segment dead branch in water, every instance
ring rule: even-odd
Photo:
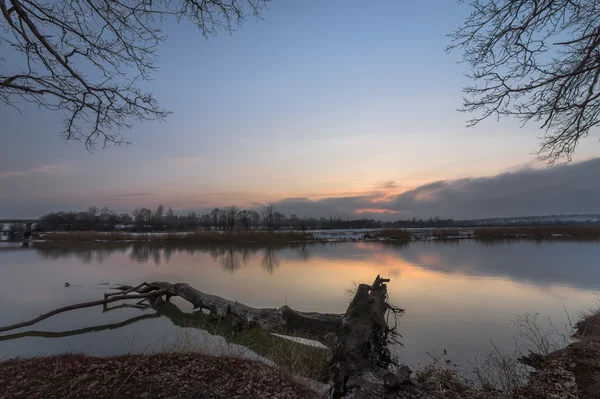
[[[110,303],[123,300],[136,299],[142,299],[155,298],[160,294],[157,292],[148,293],[131,295],[116,295],[109,298],[105,298],[104,300],[100,300],[88,302],[62,307],[41,315],[34,319],[27,321],[3,327],[0,327],[0,332],[4,332],[16,329],[33,325],[43,320],[53,316],[67,311],[91,307]],[[164,292],[159,295],[165,294]]]
[[[52,316],[66,311],[106,304],[119,301],[136,300],[150,301],[153,305],[163,298],[167,301],[174,296],[178,296],[192,304],[195,309],[206,310],[217,317],[228,319],[236,329],[260,328],[267,332],[298,336],[319,341],[332,348],[330,376],[334,397],[349,396],[360,399],[365,386],[372,391],[373,374],[382,381],[393,361],[387,344],[398,341],[398,335],[394,327],[390,327],[387,321],[387,315],[399,316],[404,310],[391,306],[387,301],[387,284],[391,280],[377,277],[372,285],[360,284],[345,314],[333,314],[297,311],[286,305],[280,308],[253,308],[244,304],[201,292],[186,283],[145,282],[136,286],[121,286],[113,288],[119,292],[106,293],[103,300],[77,304],[60,308],[44,314],[32,320],[0,328],[2,332],[32,325]],[[366,372],[370,373],[367,381]]]

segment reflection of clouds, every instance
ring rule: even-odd
[[[110,255],[127,253],[131,260],[138,263],[168,263],[175,253],[191,256],[198,254],[208,254],[229,273],[234,273],[256,258],[267,273],[273,274],[280,265],[296,262],[321,262],[333,265],[341,270],[366,264],[375,264],[381,266],[380,272],[393,276],[413,276],[427,272],[428,278],[433,278],[438,273],[452,273],[470,276],[487,276],[508,278],[518,281],[525,281],[543,287],[554,284],[563,284],[588,289],[600,289],[600,269],[596,265],[600,255],[600,247],[597,243],[570,241],[519,241],[486,243],[464,240],[451,243],[446,241],[434,242],[425,241],[396,243],[374,242],[344,243],[303,243],[266,247],[262,245],[231,245],[207,246],[172,244],[128,243],[36,243],[32,246],[42,258],[49,259],[75,258],[84,264],[110,262]]]
[[[587,289],[600,289],[600,270],[597,266],[597,261],[600,257],[600,244],[592,242],[562,241],[524,241],[498,242],[491,244],[472,241],[461,241],[459,245],[449,245],[433,242],[421,242],[413,244],[408,250],[397,253],[404,259],[429,270],[447,273],[458,273],[471,276],[505,277],[521,282],[525,281],[542,287],[554,284],[567,285]]]
[[[399,277],[401,273],[400,269],[398,268],[397,268],[388,269],[388,270],[386,274],[388,276],[395,277]]]

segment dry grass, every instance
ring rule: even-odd
[[[564,226],[559,225],[555,226],[535,226],[476,228],[474,231],[475,238],[480,239],[495,239],[518,238],[534,238],[541,239],[561,237],[584,238],[600,238],[600,225]]]
[[[525,384],[527,375],[527,370],[525,366],[519,362],[519,354],[517,350],[511,352],[503,351],[491,342],[493,349],[482,354],[478,353],[471,364],[473,373],[477,381],[483,390],[493,392],[499,392],[505,397],[511,397],[516,390]]]
[[[304,377],[318,381],[326,381],[328,377],[329,357],[329,350],[310,346],[278,337],[272,336],[272,345],[267,357],[278,365],[281,371],[290,375]]]
[[[446,366],[439,364],[432,364],[416,372],[414,380],[417,382],[421,392],[415,397],[421,397],[431,399],[502,399],[507,397],[497,390],[479,387],[459,375],[452,369]]]
[[[408,230],[402,229],[384,229],[379,231],[374,232],[374,238],[386,239],[393,240],[410,240],[411,236]]]
[[[228,357],[205,356],[195,353],[164,353],[149,355],[133,355],[100,358],[81,355],[67,355],[23,360],[19,359],[0,363],[0,397],[5,398],[141,398],[235,398],[317,398],[316,394],[295,382],[277,369],[259,362]]]
[[[260,329],[250,329],[252,330],[233,331],[229,334],[225,334],[228,342],[234,343],[248,349],[257,354],[273,362],[285,374],[296,377],[298,376],[307,378],[317,381],[325,382],[328,377],[328,362],[330,350],[312,346],[297,342],[270,334]]]
[[[135,241],[137,236],[134,234],[122,232],[110,232],[79,231],[75,232],[48,233],[40,234],[38,238],[47,241],[64,241],[77,242],[100,241]],[[146,240],[147,238],[142,239]]]
[[[157,242],[170,242],[196,244],[242,243],[246,242],[267,243],[281,243],[286,242],[309,241],[313,239],[312,235],[299,232],[274,232],[252,231],[238,231],[228,232],[206,231],[187,233],[142,233],[108,232],[80,231],[82,232],[75,232],[46,233],[39,236],[40,239],[47,241],[76,242],[104,241]]]
[[[600,341],[600,314],[595,314],[597,315],[589,316],[581,321],[577,323],[577,332],[575,336],[577,338],[587,337],[591,337],[596,340]]]
[[[436,238],[441,239],[446,239],[451,237],[453,238],[458,237],[461,235],[459,230],[458,229],[450,228],[440,228],[432,230],[431,235]]]
[[[158,344],[155,349],[159,352],[196,353],[207,355],[233,357],[252,360],[260,360],[278,368],[280,372],[293,377],[304,377],[316,381],[325,382],[328,378],[328,362],[330,350],[297,342],[274,335],[257,328],[238,331],[232,328],[229,322],[224,319],[214,319],[212,315],[181,323],[190,327],[179,331],[167,341]]]

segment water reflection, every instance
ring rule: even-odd
[[[119,309],[128,308],[135,308],[143,311],[147,310],[154,311],[151,313],[147,313],[116,323],[103,324],[84,328],[62,331],[39,331],[33,330],[4,335],[0,335],[0,342],[27,337],[56,338],[61,338],[74,336],[103,331],[119,329],[132,324],[145,320],[153,319],[164,317],[170,321],[174,326],[181,327],[194,327],[211,330],[222,335],[232,330],[232,324],[223,319],[211,318],[200,311],[190,312],[184,312],[177,306],[171,302],[160,299],[151,305],[145,304],[132,304],[126,303],[114,306],[103,305],[103,313]]]
[[[261,262],[263,269],[272,275],[275,271],[275,268],[279,266],[279,262],[276,256],[276,251],[271,248],[267,248],[264,252],[262,262]],[[304,259],[307,260],[309,259]]]
[[[106,324],[78,329],[57,332],[51,331],[38,331],[34,330],[4,335],[0,335],[0,342],[29,337],[54,338],[62,338],[80,335],[97,332],[118,329],[144,320],[158,318],[162,315],[156,313],[145,314],[131,318],[121,322]]]
[[[96,244],[89,245],[89,244],[58,243],[53,243],[48,245],[37,243],[33,247],[43,259],[57,260],[62,259],[75,258],[86,264],[94,262],[101,263],[109,259],[112,254],[125,254],[129,249],[129,245],[117,244],[107,244],[103,246]]]
[[[506,277],[539,285],[561,284],[588,289],[600,289],[600,270],[597,266],[597,261],[600,257],[600,245],[596,242],[566,241],[497,241],[491,242],[446,240],[433,242],[399,242],[395,243],[375,242],[345,243],[294,243],[286,245],[266,246],[256,244],[248,245],[226,245],[210,246],[167,244],[129,243],[35,243],[32,248],[44,259],[61,259],[74,258],[86,264],[110,261],[112,255],[126,254],[132,262],[141,264],[168,265],[174,254],[183,254],[191,257],[206,253],[228,273],[234,274],[254,259],[261,263],[263,271],[271,275],[275,274],[282,261],[293,261],[308,262],[315,258],[351,262],[356,262],[387,254],[401,263],[407,263],[436,272],[474,276]],[[399,273],[399,270],[391,269],[390,274]]]
[[[173,254],[182,253],[192,256],[199,253],[209,254],[214,261],[222,265],[225,271],[233,274],[249,262],[252,256],[260,254],[262,258],[261,263],[264,270],[269,274],[273,274],[280,263],[277,255],[283,251],[287,252],[288,257],[294,258],[292,250],[296,253],[298,259],[306,261],[310,259],[315,243],[295,243],[288,245],[273,246],[247,245],[238,246],[232,245],[204,246],[192,246],[184,245],[136,243],[114,243],[108,244],[100,243],[70,244],[58,243],[37,243],[34,248],[43,259],[61,259],[74,258],[86,264],[95,263],[102,263],[109,260],[112,254],[123,254],[129,252],[129,259],[139,264],[152,263],[157,267],[163,263],[168,265]]]
[[[441,245],[437,243],[422,243],[419,247],[413,246],[402,252],[401,256],[407,261],[433,271],[448,273],[457,273],[472,276],[506,277],[517,281],[530,283],[545,287],[555,284],[564,285],[591,290],[600,289],[600,269],[597,264],[600,257],[600,246],[599,242],[573,241],[506,241],[486,242],[465,241],[457,245]]]
[[[32,243],[29,249],[0,247],[0,325],[12,324],[62,306],[98,299],[107,288],[102,282],[136,284],[142,281],[162,281],[187,282],[200,290],[257,307],[274,307],[286,304],[298,310],[333,313],[343,313],[350,299],[344,292],[353,282],[370,282],[378,273],[391,278],[390,295],[393,302],[408,310],[399,323],[406,347],[401,358],[410,364],[418,362],[427,351],[447,349],[456,356],[468,356],[485,347],[490,339],[507,349],[513,345],[513,321],[516,314],[524,312],[542,312],[544,320],[552,316],[555,325],[563,325],[563,304],[570,308],[572,315],[593,305],[593,290],[600,288],[600,270],[597,266],[600,250],[598,242],[514,242],[439,241],[435,242],[390,243],[372,242],[335,243],[301,243],[266,247],[262,245],[199,245],[132,243]],[[0,356],[34,356],[40,353],[60,353],[78,348],[102,355],[131,352],[131,340],[142,350],[164,339],[164,334],[201,323],[211,323],[201,314],[193,313],[189,303],[176,303],[152,307],[127,304],[104,309],[104,313],[88,310],[69,312],[42,322],[33,330],[0,336]],[[49,346],[43,338],[56,338]],[[66,280],[72,283],[70,288],[63,287]]]

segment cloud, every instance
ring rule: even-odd
[[[394,189],[398,188],[398,184],[394,181],[393,180],[389,180],[389,181],[383,183],[381,186],[384,189]]]
[[[455,219],[563,214],[583,214],[600,213],[600,158],[549,168],[534,168],[529,166],[493,176],[436,181],[407,190],[403,182],[385,182],[365,191],[352,191],[334,196],[303,197],[287,198],[274,203],[280,212],[308,217],[372,218],[382,220],[438,217]],[[179,212],[195,211],[200,212],[234,203],[242,207],[260,208],[260,204],[273,199],[263,192],[184,192],[169,190],[155,192],[137,188],[137,191],[108,194],[99,201],[97,196],[85,198],[54,194],[25,199],[5,196],[2,201],[4,212],[18,212],[39,215],[46,211],[72,207],[84,209],[91,204],[104,205],[128,211],[134,207],[149,206],[154,207],[161,203],[172,206]],[[0,179],[16,179],[26,175],[51,176],[66,173],[70,166],[66,164],[45,164],[30,169],[0,172]]]
[[[549,168],[535,169],[530,166],[493,176],[478,178],[468,178],[432,182],[398,194],[386,194],[386,185],[391,192],[396,185],[389,182],[382,185],[381,192],[362,195],[320,199],[315,201],[304,198],[286,199],[275,204],[283,212],[307,216],[370,217],[389,220],[411,217],[424,218],[437,216],[445,218],[475,218],[569,214],[600,213],[600,157],[588,161]]]
[[[600,194],[600,158],[589,161],[562,166],[540,169],[527,168],[490,177],[440,181],[424,185],[400,195],[388,204],[387,208],[412,212],[419,216],[435,216],[459,218],[475,218],[557,214],[595,213],[599,212]]]
[[[56,176],[64,174],[71,168],[71,164],[67,163],[58,163],[54,164],[43,164],[33,168],[20,170],[0,171],[0,179],[7,179],[15,177],[21,177],[34,174],[40,174]]]
[[[13,177],[17,177],[25,175],[29,171],[23,170],[15,170],[13,171],[0,171],[0,179],[5,179]]]
[[[356,209],[365,208],[367,207],[369,197],[357,196],[351,197],[327,198],[319,200],[311,200],[307,198],[290,198],[279,201],[275,203],[277,209],[281,212],[288,214],[296,213],[300,216],[311,217],[348,217],[354,214]]]

